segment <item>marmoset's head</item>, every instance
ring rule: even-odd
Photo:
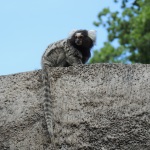
[[[96,31],[94,30],[75,30],[71,32],[69,37],[71,44],[75,45],[73,46],[88,48],[88,49],[93,48],[91,47],[95,44],[96,38]]]

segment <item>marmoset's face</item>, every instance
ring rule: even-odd
[[[70,35],[69,40],[72,45],[73,46],[79,50],[82,51],[86,51],[90,50],[93,46],[95,41],[95,35],[96,37],[95,32],[94,30],[88,30],[90,31],[86,30],[75,30],[77,31],[72,31],[74,32]]]
[[[82,45],[83,41],[84,35],[81,34],[83,33],[76,33],[75,36],[75,44],[78,45]]]

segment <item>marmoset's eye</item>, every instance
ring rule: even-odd
[[[79,35],[81,36],[75,36],[75,38],[82,39],[83,37],[83,35]]]

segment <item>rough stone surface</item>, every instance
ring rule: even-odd
[[[55,150],[135,150],[150,150],[150,65],[145,65],[137,64],[133,65],[111,64],[94,64],[65,68],[51,68],[49,72],[51,91],[51,97],[53,102],[54,120],[54,130],[55,140],[53,144],[50,143],[43,112],[42,101],[42,91],[41,70],[37,71],[25,73],[3,76],[0,77],[0,150],[51,150],[52,144]]]

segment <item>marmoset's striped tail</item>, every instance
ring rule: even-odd
[[[44,105],[42,106],[44,106],[45,120],[46,118],[47,128],[50,135],[51,141],[53,141],[53,117],[52,102],[50,96],[50,84],[48,76],[48,73],[46,67],[47,66],[43,67],[43,73],[42,71],[43,76],[43,80],[44,88],[43,86],[44,90],[43,88],[44,92]]]

